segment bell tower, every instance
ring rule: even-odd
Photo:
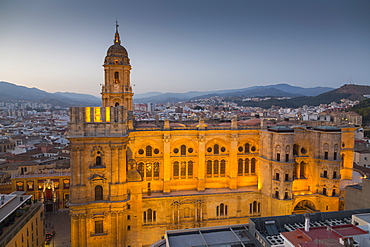
[[[132,88],[130,82],[130,73],[131,69],[130,60],[128,57],[128,52],[121,44],[118,28],[119,26],[116,20],[116,29],[114,41],[114,44],[110,46],[107,52],[103,65],[105,73],[105,83],[102,87],[102,107],[112,107],[121,106],[125,107],[128,111],[132,111],[132,99],[133,95]]]

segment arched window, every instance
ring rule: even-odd
[[[334,146],[334,150],[333,159],[336,160],[337,160],[338,150],[338,144],[335,144]]]
[[[118,107],[119,105],[119,103],[117,101],[115,104],[115,107]]]
[[[152,163],[151,165],[151,163],[147,163],[146,166],[146,179],[151,179],[153,175]]]
[[[96,159],[95,166],[102,166],[102,160],[101,156],[97,156]]]
[[[227,211],[227,205],[226,205],[223,203],[220,204],[220,205],[216,207],[216,215],[219,216],[226,216],[228,212]]]
[[[186,178],[186,163],[187,162],[183,161],[181,163],[181,178]]]
[[[175,161],[173,167],[173,174],[174,178],[178,178],[179,176],[179,162]]]
[[[260,203],[256,201],[252,201],[254,202],[249,204],[250,210],[250,214],[256,213],[260,213]]]
[[[279,191],[275,191],[275,198],[279,199]]]
[[[151,146],[147,146],[146,149],[146,156],[152,156],[152,147]]]
[[[221,160],[220,167],[220,174],[221,176],[225,176],[226,165],[226,161],[225,160]]]
[[[153,167],[153,175],[154,179],[158,179],[159,177],[159,162],[154,162]]]
[[[289,156],[290,148],[288,145],[286,148],[285,161],[285,162],[289,162]]]
[[[186,155],[186,146],[185,145],[181,145],[180,149],[181,155]]]
[[[249,153],[250,151],[250,145],[251,144],[247,143],[244,145],[244,149],[245,153]]]
[[[253,204],[253,213],[256,213],[257,211],[257,201],[254,201]]]
[[[216,176],[217,178],[219,171],[219,161],[217,160],[215,160],[213,166],[213,172],[214,176]]]
[[[324,151],[324,159],[328,159],[329,144],[325,143],[323,147]]]
[[[249,160],[247,157],[245,160],[244,175],[248,175],[250,171],[249,170]]]
[[[238,162],[238,176],[243,176],[243,159],[239,159]]]
[[[323,188],[323,192],[322,190],[323,195],[327,195],[327,189],[325,188]]]
[[[193,176],[193,161],[189,161],[188,164],[188,178],[192,178]]]
[[[256,160],[257,159],[253,158],[251,160],[251,173],[254,174],[256,173]]]
[[[280,145],[277,145],[275,149],[276,151],[276,160],[279,161],[280,161],[280,155],[281,149]]]
[[[209,160],[207,162],[207,175],[208,177],[212,176],[212,162],[213,161]]]
[[[156,221],[156,211],[152,210],[153,209],[148,209],[148,210],[143,212],[144,223],[151,223]]]
[[[114,80],[115,83],[119,83],[119,72],[115,72],[114,75],[115,79]]]
[[[101,185],[97,185],[96,187],[95,185],[95,201],[102,200],[103,200],[103,189]]]
[[[285,192],[284,197],[285,201],[287,199],[289,199],[289,195],[288,192]]]
[[[219,154],[219,146],[220,145],[216,144],[214,146],[214,154]]]
[[[138,165],[138,171],[143,179],[144,177],[144,163],[140,162]]]

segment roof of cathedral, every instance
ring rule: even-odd
[[[170,125],[169,123],[170,127],[187,127],[183,124],[179,123],[170,123]]]
[[[271,126],[273,127],[269,127],[268,130],[268,131],[279,132],[294,132],[294,129],[291,128],[287,126]]]
[[[316,130],[327,132],[335,132],[339,131],[340,133],[341,129],[340,128],[333,126],[318,126],[313,129]]]
[[[157,128],[158,126],[154,124],[150,123],[140,123],[142,124],[138,124],[137,127],[138,128]]]

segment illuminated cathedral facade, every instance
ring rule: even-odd
[[[160,239],[167,230],[247,223],[250,217],[281,215],[311,211],[331,211],[339,209],[340,180],[352,178],[354,127],[344,127],[270,126],[262,119],[253,119],[258,125],[233,119],[230,123],[211,126],[201,119],[195,126],[181,123],[171,123],[167,120],[156,124],[136,122],[132,112],[132,99],[133,95],[130,79],[131,66],[127,51],[121,44],[119,33],[116,28],[114,44],[109,47],[104,62],[105,83],[102,87],[102,107],[74,107],[70,109],[69,137],[71,149],[71,185],[70,190],[71,236],[72,246],[123,246],[128,247],[149,246]]]

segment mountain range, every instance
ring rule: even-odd
[[[146,103],[150,102],[159,103],[165,103],[169,102],[174,103],[182,101],[187,101],[193,99],[208,98],[213,96],[226,97],[233,97],[237,96],[248,97],[265,97],[269,96],[274,97],[289,97],[312,96],[316,96],[323,93],[333,90],[335,88],[325,87],[321,87],[305,88],[296,86],[292,86],[288,84],[278,84],[274,85],[260,86],[255,86],[246,88],[238,89],[224,90],[212,91],[200,92],[196,91],[192,91],[185,93],[165,93],[153,92],[135,95],[134,102],[141,103]]]
[[[55,106],[57,105],[62,107],[81,106],[99,106],[101,103],[101,99],[97,97],[88,94],[84,94],[63,92],[50,93],[36,88],[30,88],[23,86],[16,85],[8,82],[0,81],[0,101],[4,102],[15,101],[26,101],[38,103],[46,103],[51,104]]]
[[[240,105],[265,107],[266,108],[276,105],[283,107],[300,107],[303,105],[314,105],[325,104],[345,98],[353,100],[363,100],[365,94],[370,95],[370,86],[347,84],[337,89],[326,87],[320,87],[306,88],[284,84],[275,84],[277,85],[257,86],[239,89],[224,90],[200,92],[196,91],[192,91],[185,93],[168,93],[152,92],[134,95],[134,102],[147,103],[149,102],[160,103],[187,101],[196,99],[207,98],[214,96],[225,97],[225,100],[237,102]],[[76,106],[101,106],[101,98],[86,94],[63,92],[50,93],[36,88],[30,88],[1,81],[0,84],[0,102],[26,101],[40,103],[49,103],[55,106],[67,107]],[[272,99],[259,102],[242,100],[247,97],[272,97]],[[279,100],[273,97],[288,97],[291,99]]]

